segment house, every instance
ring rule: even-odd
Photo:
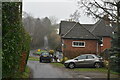
[[[97,23],[93,24],[81,24],[77,22],[69,21],[61,21],[60,25],[59,34],[61,37],[62,47],[62,51],[64,54],[64,56],[67,56],[69,58],[73,58],[81,54],[98,54],[102,52],[106,49],[111,47],[111,38],[113,29],[112,26],[108,25],[104,20],[99,20]]]

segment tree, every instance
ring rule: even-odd
[[[83,8],[84,11],[86,15],[91,16],[94,18],[102,18],[103,20],[103,16],[107,14],[109,17],[111,21],[117,21],[118,17],[117,19],[118,15],[117,17],[117,0],[109,0],[111,1],[105,0],[81,0],[77,2],[80,9]]]
[[[51,22],[52,25],[57,24],[58,19],[54,16],[50,16],[49,18]]]
[[[50,19],[47,17],[41,19],[39,18],[35,18],[28,14],[29,13],[24,12],[23,22],[25,27],[26,31],[28,31],[32,38],[31,47],[32,49],[43,48],[44,48],[44,41],[45,43],[44,38],[46,35],[48,39],[48,44],[49,42],[48,47],[48,48],[53,49],[59,44],[59,35],[57,35],[57,32],[56,32],[58,28],[59,28],[57,23],[56,22],[57,19],[55,17],[51,17],[51,19]]]
[[[71,19],[77,22],[79,22],[80,13],[77,9],[73,14],[70,15]]]

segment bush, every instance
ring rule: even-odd
[[[108,68],[109,62],[106,60],[104,60],[104,65],[107,69]]]
[[[30,37],[28,33],[26,33],[22,25],[22,3],[20,2],[3,2],[2,5],[2,43],[3,41],[2,48],[3,51],[2,56],[2,78],[15,78],[19,76],[21,72],[20,70],[21,64],[20,66],[21,62],[19,61],[24,60],[24,64],[25,63],[23,68],[25,69],[26,63],[28,58],[30,47]],[[25,59],[23,59],[23,57],[22,53],[25,53],[26,55]]]
[[[67,61],[68,59],[67,57],[64,57],[64,59],[63,58],[62,59],[60,59],[60,61],[61,63],[64,63],[64,61]],[[63,60],[64,60],[64,61]]]

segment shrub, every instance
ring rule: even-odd
[[[60,60],[61,63],[65,63],[63,62],[68,60],[67,56],[66,58],[65,56],[63,60],[63,58],[61,59]]]
[[[20,66],[21,62],[19,61],[23,60],[24,63],[25,63],[23,69],[24,70],[26,65],[29,53],[30,45],[29,46],[30,42],[30,39],[31,41],[29,34],[25,32],[25,31],[22,25],[22,3],[20,2],[3,2],[2,5],[2,43],[3,41],[2,48],[3,51],[2,56],[2,77],[5,78],[14,78],[18,77],[21,72],[20,70],[21,64]],[[25,53],[26,55],[27,56],[23,59],[23,54],[21,53]]]
[[[104,60],[104,65],[107,69],[108,68],[109,62],[106,60]]]

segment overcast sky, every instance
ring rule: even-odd
[[[52,16],[53,16],[57,17],[59,22],[62,20],[65,20],[70,18],[70,16],[69,18],[70,14],[74,13],[76,9],[78,9],[76,0],[23,0],[23,11],[24,11],[32,15],[33,17],[38,18],[38,17],[41,18]],[[81,23],[93,23],[93,20],[92,20],[86,16],[82,14],[81,13],[80,22]]]

